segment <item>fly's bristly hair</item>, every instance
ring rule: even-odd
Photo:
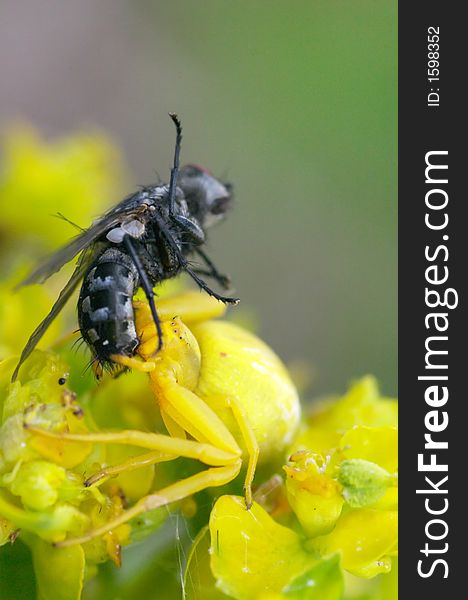
[[[155,304],[153,288],[163,281],[185,272],[206,292],[222,302],[237,304],[239,299],[221,295],[210,288],[200,275],[210,277],[226,290],[229,278],[219,272],[202,248],[206,240],[206,230],[225,216],[232,203],[231,186],[216,179],[207,170],[195,165],[179,166],[182,127],[176,114],[169,113],[176,127],[176,142],[169,184],[160,183],[140,187],[138,191],[129,195],[92,224],[88,229],[81,229],[78,236],[38,266],[20,285],[43,282],[79,254],[77,267],[49,313],[32,334],[23,351],[12,377],[12,382],[16,379],[20,367],[32,352],[52,321],[62,309],[81,282],[81,288],[78,301],[78,319],[81,336],[91,350],[92,358],[89,369],[97,363],[101,369],[120,372],[125,371],[112,360],[111,355],[133,356],[140,342],[135,327],[132,299],[138,289],[142,288],[148,301],[159,338],[158,351],[163,343],[160,323]],[[204,268],[200,269],[189,259],[193,254],[200,258]],[[70,221],[58,213],[66,221]]]

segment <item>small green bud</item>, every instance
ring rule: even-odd
[[[343,461],[340,465],[338,480],[343,487],[343,497],[350,506],[358,508],[368,506],[373,504],[383,497],[388,487],[393,484],[393,477],[384,469],[372,462],[360,459],[352,459]]]
[[[10,490],[15,496],[20,496],[25,507],[36,510],[43,510],[52,506],[57,501],[59,489],[64,481],[66,475],[65,470],[61,467],[52,463],[44,461],[32,461],[21,466],[10,486]]]

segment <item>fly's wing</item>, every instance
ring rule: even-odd
[[[42,283],[53,274],[58,271],[78,254],[90,246],[111,229],[119,225],[127,216],[139,214],[137,209],[141,208],[141,204],[138,200],[138,193],[125,199],[82,233],[39,265],[36,269],[17,286],[18,287],[35,283]]]
[[[79,261],[77,266],[70,279],[61,292],[58,298],[54,304],[51,310],[42,322],[37,327],[30,337],[22,352],[20,359],[13,373],[11,380],[13,382],[16,380],[19,370],[24,361],[29,357],[46,331],[49,326],[62,309],[80,282],[89,266],[96,254],[96,251],[89,250],[83,254]]]

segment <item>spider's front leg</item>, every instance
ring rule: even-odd
[[[240,448],[230,431],[218,415],[197,393],[197,387],[199,380],[201,359],[198,342],[188,327],[179,318],[175,318],[162,324],[167,342],[164,354],[159,360],[156,369],[149,374],[153,391],[159,403],[163,419],[171,435],[180,436],[180,432],[187,432],[196,440],[209,443],[226,451],[240,453]],[[252,505],[252,484],[259,456],[259,446],[243,404],[233,396],[220,398],[218,404],[230,408],[238,427],[248,455],[248,462],[244,488],[247,509]],[[145,341],[140,345],[139,352],[143,357],[151,356],[155,342],[156,331],[150,325],[143,333]],[[149,315],[144,313],[144,304],[141,308],[143,314],[137,314],[137,322],[149,322]],[[182,369],[174,371],[173,365],[185,365]],[[205,298],[205,303],[209,305],[212,301]],[[223,369],[222,359],[218,368]]]
[[[104,432],[80,434],[58,434],[28,426],[31,434],[53,437],[71,441],[138,446],[152,451],[131,458],[119,465],[104,468],[86,481],[86,486],[95,485],[104,479],[148,465],[181,457],[192,458],[206,464],[208,469],[152,493],[140,499],[135,505],[101,527],[90,530],[82,536],[66,540],[57,545],[66,546],[86,542],[110,531],[147,511],[175,502],[204,489],[224,485],[238,476],[242,466],[242,452],[233,436],[221,419],[191,388],[195,388],[200,364],[198,344],[190,331],[179,320],[173,319],[162,324],[166,342],[163,350],[154,361],[154,367],[149,371],[151,386],[160,405],[170,435],[134,431]],[[139,369],[144,361],[135,359]],[[251,498],[249,482],[246,497]],[[186,439],[186,433],[193,439]]]
[[[72,538],[56,543],[55,547],[66,547],[84,543],[106,534],[136,517],[148,512],[190,496],[209,487],[222,486],[233,480],[239,473],[242,463],[239,461],[233,464],[215,468],[210,468],[146,496],[141,499],[131,508],[125,511],[120,515],[103,526],[92,530],[80,537]]]

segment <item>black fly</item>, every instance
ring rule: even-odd
[[[126,198],[39,266],[20,285],[41,283],[80,253],[76,269],[49,313],[32,334],[23,351],[12,377],[14,381],[22,364],[34,349],[50,324],[60,311],[79,284],[83,280],[78,302],[78,317],[81,334],[89,346],[95,360],[105,367],[112,367],[111,355],[132,356],[139,343],[135,328],[132,299],[138,288],[142,288],[149,303],[159,339],[158,351],[163,343],[160,324],[154,301],[153,286],[184,271],[189,274],[204,291],[223,302],[236,304],[239,299],[222,296],[213,291],[199,275],[210,276],[226,289],[229,284],[228,278],[220,273],[202,249],[206,238],[204,230],[224,216],[231,203],[232,198],[229,186],[221,183],[201,167],[190,165],[179,168],[179,158],[182,135],[181,124],[176,114],[170,113],[177,132],[174,158],[169,184],[147,186]],[[188,255],[197,254],[206,267],[202,270],[194,268],[188,261]]]

